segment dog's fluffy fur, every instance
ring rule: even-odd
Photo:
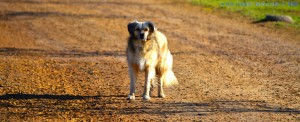
[[[135,94],[137,75],[139,71],[145,71],[145,82],[143,98],[147,100],[150,99],[150,93],[151,82],[155,82],[158,81],[158,97],[165,97],[163,89],[163,85],[168,86],[178,83],[177,79],[174,74],[172,70],[173,60],[172,56],[168,48],[167,37],[166,39],[165,35],[158,31],[157,30],[152,22],[141,22],[135,21],[128,24],[128,31],[130,35],[128,42],[127,52],[127,60],[129,69],[130,81],[130,93],[128,97],[129,100],[135,99]]]

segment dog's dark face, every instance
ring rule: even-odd
[[[149,39],[151,34],[154,32],[155,28],[153,23],[151,22],[141,22],[135,21],[128,24],[128,31],[133,38],[136,39],[140,40],[145,41]]]

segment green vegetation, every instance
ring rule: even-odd
[[[294,24],[287,24],[287,25],[295,27],[299,29],[300,29],[300,0],[246,0],[196,0],[191,0],[191,4],[197,5],[204,6],[206,10],[222,9],[227,10],[231,12],[234,12],[239,13],[244,16],[249,17],[254,20],[260,20],[266,17],[264,16],[266,15],[288,15],[292,17],[294,21]]]

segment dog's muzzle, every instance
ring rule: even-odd
[[[140,39],[145,40],[145,36],[144,38],[145,34],[143,33],[141,34],[140,35]]]

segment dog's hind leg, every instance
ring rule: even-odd
[[[155,79],[155,74],[156,76],[155,72],[155,68],[151,67],[150,67],[146,69],[145,78],[144,92],[143,97],[145,100],[149,100],[150,99],[150,95],[151,81]]]
[[[135,99],[136,82],[138,73],[138,67],[133,65],[130,65],[129,68],[130,82],[130,93],[127,98],[128,100],[132,100]]]
[[[163,89],[163,84],[164,86],[163,82],[164,84],[162,77],[161,79],[162,75],[161,69],[157,68],[156,71],[158,78],[157,80],[158,84],[158,97],[163,98],[165,97],[164,90]]]
[[[159,80],[158,89],[158,97],[163,98],[165,97],[164,90],[163,89],[163,84],[164,86],[163,82],[164,83],[161,78],[161,76],[159,76]]]

